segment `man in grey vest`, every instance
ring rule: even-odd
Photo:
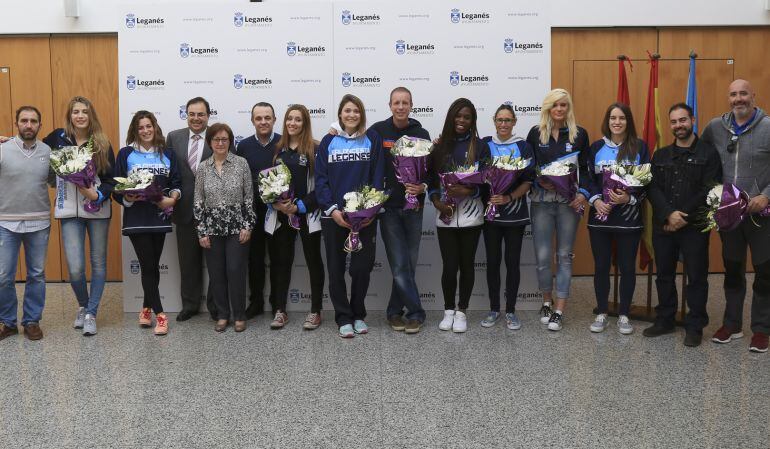
[[[18,333],[17,322],[18,302],[15,285],[15,276],[21,245],[24,246],[26,270],[22,323],[25,336],[31,340],[38,340],[44,337],[39,325],[45,302],[45,265],[50,229],[50,202],[47,185],[52,179],[49,174],[51,148],[37,138],[41,123],[41,115],[38,109],[32,106],[23,106],[16,111],[17,136],[0,145],[0,234],[0,340]]]
[[[205,139],[208,122],[211,112],[210,105],[203,97],[194,97],[186,103],[187,127],[169,132],[167,139],[167,149],[174,151],[177,159],[182,183],[181,198],[175,207],[172,218],[177,239],[179,265],[181,278],[182,311],[177,316],[177,321],[186,321],[199,312],[202,294],[203,250],[199,243],[195,220],[193,216],[193,202],[196,171],[201,162],[212,156],[212,151]],[[212,318],[216,320],[216,311],[210,289],[207,295],[207,308]]]

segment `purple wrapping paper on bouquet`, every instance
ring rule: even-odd
[[[442,189],[444,190],[443,201],[448,206],[454,211],[457,205],[455,198],[445,193],[449,186],[457,184],[469,186],[480,185],[484,184],[484,176],[482,172],[478,171],[469,173],[457,172],[439,173]],[[452,215],[446,216],[442,214],[439,218],[446,224],[451,224]]]
[[[296,230],[300,230],[300,221],[299,217],[295,214],[287,214],[289,226]],[[293,203],[294,199],[294,193],[291,187],[289,190],[283,193],[279,196],[278,200],[287,200]]]
[[[81,188],[88,189],[94,184],[96,177],[96,170],[94,160],[90,160],[86,165],[82,171],[59,177],[63,180],[69,182]],[[93,213],[98,212],[101,207],[99,203],[86,199],[83,204],[85,212]]]
[[[730,231],[736,229],[745,218],[749,215],[748,210],[749,197],[747,193],[743,191],[733,184],[725,183],[723,187],[720,206],[714,214],[714,219],[720,231]]]
[[[524,170],[507,170],[493,166],[486,168],[483,172],[484,180],[490,187],[490,196],[499,195],[508,190],[514,183],[523,171]],[[488,201],[487,207],[485,212],[485,216],[488,221],[494,221],[495,217],[500,216],[497,212],[497,206]]]
[[[138,196],[138,201],[145,201],[153,203],[156,203],[162,200],[164,197],[163,187],[162,189],[155,181],[147,187],[143,189],[126,189],[128,190],[118,191],[123,194],[132,194]],[[161,214],[167,218],[171,216],[173,212],[173,207],[170,207],[162,209]]]
[[[602,186],[602,200],[611,207],[614,205],[610,199],[610,191],[615,190],[619,190],[631,193],[636,189],[629,185],[621,178],[616,174],[609,170],[603,170],[602,177],[603,177]],[[604,222],[608,221],[609,214],[602,214],[597,212],[595,216],[599,221]]]
[[[394,156],[393,163],[397,180],[401,183],[420,184],[427,175],[428,171],[428,163],[429,155],[412,157],[406,156]],[[419,208],[419,201],[417,196],[405,193],[406,203],[403,209],[407,210]]]
[[[344,250],[349,253],[360,251],[362,249],[363,245],[359,238],[359,233],[364,222],[375,217],[383,205],[380,205],[354,212],[344,212],[343,216],[345,220],[351,227],[349,234],[344,244]]]
[[[577,170],[573,170],[568,174],[559,176],[543,175],[539,175],[539,177],[547,180],[554,184],[556,193],[571,202],[576,198],[578,187]],[[584,208],[582,205],[579,211],[575,212],[582,216],[584,212]]]

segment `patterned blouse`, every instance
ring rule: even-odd
[[[195,178],[194,207],[194,216],[198,223],[197,232],[200,237],[212,235],[223,236],[238,234],[241,229],[253,229],[256,223],[256,217],[253,207],[253,193],[251,172],[245,159],[229,152],[222,166],[221,174],[215,169],[214,156],[200,163]]]

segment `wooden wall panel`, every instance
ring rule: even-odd
[[[0,38],[0,67],[8,67],[10,75],[10,88],[11,108],[14,112],[21,105],[33,105],[41,111],[42,117],[42,124],[39,138],[43,137],[53,129],[52,112],[51,72],[49,56],[50,55],[49,36],[8,36]],[[49,250],[47,255],[46,270],[47,279],[54,281],[63,279],[61,266],[62,254],[58,244],[60,237],[59,223],[52,219]],[[21,279],[26,269],[24,263],[22,250],[16,278]],[[50,189],[49,193],[52,199],[54,191]]]
[[[117,82],[118,74],[117,35],[63,35],[50,37],[53,105],[54,122],[57,127],[63,127],[66,122],[66,108],[71,98],[77,95],[86,97],[93,102],[101,123],[111,142],[116,153],[120,146],[118,116],[118,89]],[[121,280],[121,260],[120,207],[113,203],[113,220],[111,224],[108,251],[107,280]],[[66,267],[62,273],[67,277]],[[63,262],[66,266],[66,257]]]
[[[14,111],[11,98],[10,69],[9,67],[0,67],[0,135],[7,136],[14,134]]]

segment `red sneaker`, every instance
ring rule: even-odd
[[[734,339],[742,338],[744,333],[739,329],[734,329],[723,324],[715,333],[712,338],[712,342],[724,344],[731,342]]]
[[[147,328],[151,327],[152,323],[152,310],[149,308],[143,308],[139,315],[139,323],[140,327]]]
[[[768,351],[768,334],[760,332],[755,332],[752,337],[749,350],[753,352],[763,353]]]
[[[153,333],[157,336],[167,335],[168,331],[168,319],[164,313],[159,313],[161,314],[156,315],[156,325]]]

